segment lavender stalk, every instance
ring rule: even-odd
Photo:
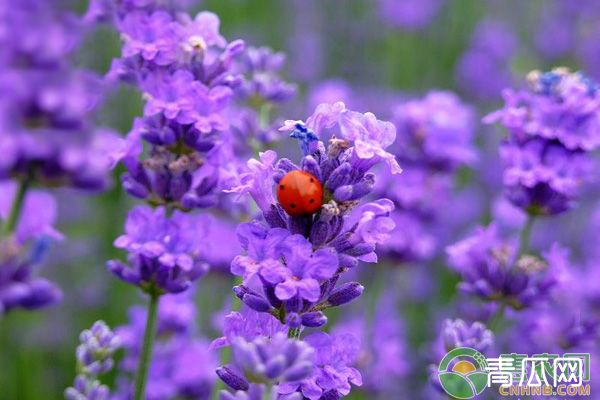
[[[19,183],[17,192],[14,197],[9,215],[7,219],[4,223],[2,227],[2,236],[7,236],[14,232],[18,223],[23,207],[24,199],[30,184],[30,179],[26,178]]]
[[[156,334],[157,324],[157,314],[160,295],[153,291],[149,296],[148,311],[145,329],[143,345],[139,360],[135,383],[135,400],[143,400],[145,397],[145,390],[148,377],[148,372],[152,355],[152,350]]]

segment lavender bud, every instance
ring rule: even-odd
[[[247,287],[243,285],[238,285],[233,287],[233,290],[237,298],[238,297],[241,301],[245,294],[249,293],[249,291]]]
[[[362,243],[358,245],[347,251],[346,253],[352,256],[356,257],[371,253],[375,250],[376,246],[375,244],[369,243]]]
[[[329,236],[330,231],[329,227],[329,223],[321,221],[316,221],[318,222],[314,223],[311,229],[310,239],[311,243],[315,246],[319,246],[325,243],[325,242]]]
[[[255,294],[247,293],[241,299],[246,305],[255,310],[259,312],[267,312],[271,307],[270,303],[264,298],[260,296]]]
[[[352,199],[353,191],[353,185],[342,185],[344,186],[339,186],[335,191],[333,196],[336,201],[341,202],[347,201]]]
[[[316,312],[312,312],[306,313],[302,315],[302,324],[307,327],[318,327],[322,326],[326,324],[328,319],[321,311]]]
[[[359,261],[354,257],[350,255],[346,254],[340,254],[338,255],[339,261],[339,266],[343,268],[346,268],[351,269],[357,266],[358,266]]]
[[[339,306],[350,302],[359,297],[364,292],[364,287],[357,282],[350,282],[345,284],[344,284],[332,292],[327,301],[333,306]]]
[[[307,156],[303,158],[302,163],[302,169],[307,172],[314,176],[320,181],[322,180],[320,167],[316,160],[311,156]]]
[[[232,370],[229,367],[224,366],[217,369],[216,372],[219,377],[223,382],[234,390],[238,390],[247,391],[249,388],[249,383],[242,377],[238,375]]]
[[[84,330],[80,335],[80,344],[76,351],[79,373],[76,377],[73,386],[66,389],[64,395],[67,400],[79,400],[83,399],[92,400],[104,400],[108,398],[109,394],[108,388],[100,383],[97,378],[101,374],[109,372],[113,366],[112,354],[120,347],[120,340],[103,321],[97,321],[90,330]]]
[[[348,163],[343,163],[332,172],[330,176],[325,185],[329,190],[335,191],[339,187],[348,183],[352,172],[352,166]]]

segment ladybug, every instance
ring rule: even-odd
[[[311,174],[300,170],[295,170],[286,174],[280,181],[277,188],[277,197],[279,202],[288,215],[295,217],[316,213],[321,207],[323,202],[323,189],[321,184],[318,179]]]

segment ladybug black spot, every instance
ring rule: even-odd
[[[290,206],[290,208],[294,208],[297,206],[293,203],[291,203]]]
[[[284,189],[284,185],[280,185],[279,187],[281,191],[282,190]]]
[[[313,183],[314,181],[314,179],[312,178],[310,178],[310,182]]]
[[[313,204],[315,201],[314,197],[313,199],[312,197],[309,201],[310,204]]]

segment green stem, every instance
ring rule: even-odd
[[[23,208],[25,196],[30,184],[30,180],[27,178],[20,182],[19,186],[12,203],[9,215],[7,219],[4,223],[2,227],[2,235],[7,236],[14,232],[18,223],[19,218],[21,214]]]
[[[523,228],[520,234],[519,241],[519,250],[517,254],[517,257],[525,253],[529,250],[529,245],[532,229],[536,218],[532,215],[528,215],[527,219]]]
[[[506,308],[506,303],[502,301],[497,310],[492,317],[491,317],[489,322],[488,327],[492,332],[496,333],[500,326],[503,319]]]
[[[153,291],[150,294],[147,318],[144,336],[144,340],[137,371],[135,385],[135,400],[145,400],[145,390],[152,352],[153,345],[156,333],[157,315],[159,299],[160,295]]]
[[[271,385],[264,385],[264,391],[262,395],[262,400],[272,400],[271,393],[272,388],[269,386]]]
[[[259,128],[262,129],[267,129],[270,123],[270,120],[271,104],[267,102],[260,107],[259,112]]]

